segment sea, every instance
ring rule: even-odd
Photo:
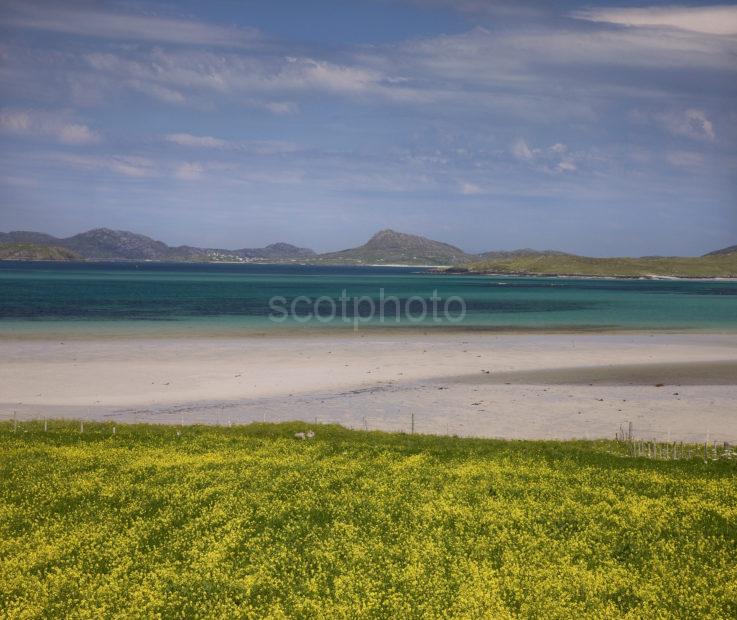
[[[323,266],[292,264],[171,264],[147,262],[1,262],[0,267],[0,338],[25,337],[185,336],[189,335],[288,334],[294,331],[393,329],[508,331],[562,331],[663,330],[737,331],[737,280],[660,280],[460,275],[438,274],[427,268],[407,267]]]

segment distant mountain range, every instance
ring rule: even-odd
[[[275,243],[262,248],[248,248],[233,250],[187,246],[171,246],[146,236],[130,232],[99,228],[65,238],[59,238],[43,233],[23,231],[0,233],[0,260],[131,260],[209,262],[302,262],[320,264],[426,265],[455,267],[459,272],[582,275],[606,275],[630,277],[650,276],[737,277],[737,245],[715,251],[700,257],[589,258],[552,250],[539,251],[527,249],[470,254],[453,245],[388,229],[379,231],[360,247],[322,254],[286,243]]]
[[[47,260],[131,260],[209,262],[275,262],[294,261],[330,264],[376,264],[459,265],[476,260],[545,254],[532,250],[520,250],[509,252],[488,252],[481,254],[470,254],[453,245],[388,229],[380,231],[359,247],[321,254],[286,243],[275,243],[262,248],[232,250],[186,246],[171,246],[143,235],[131,232],[99,228],[65,238],[58,238],[44,233],[25,231],[0,233],[0,245],[23,245],[22,256],[28,259]],[[7,246],[5,253],[13,253]],[[49,253],[50,247],[56,251]]]
[[[247,248],[235,250],[181,246],[172,247],[146,236],[126,231],[118,231],[105,228],[98,228],[66,238],[58,238],[42,233],[23,231],[0,233],[0,244],[32,244],[40,248],[52,247],[71,251],[79,258],[90,260],[137,260],[211,262],[216,261],[244,262],[254,260],[268,261],[299,260],[313,257],[317,254],[312,250],[285,243],[277,243],[261,248]]]

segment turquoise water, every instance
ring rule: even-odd
[[[737,330],[737,281],[669,281],[543,278],[439,275],[415,268],[336,267],[291,265],[196,265],[145,263],[0,263],[0,336],[47,334],[132,334],[229,333],[233,332],[366,327],[437,327],[505,329],[672,329]],[[385,301],[383,322],[379,313],[382,290],[385,297],[397,296],[401,315],[397,323],[395,301]],[[445,301],[454,298],[445,315]],[[329,322],[334,303],[336,318]],[[371,298],[376,312],[370,317]],[[428,314],[422,318],[423,303]],[[465,317],[459,319],[465,304]],[[435,291],[435,314],[432,300]]]

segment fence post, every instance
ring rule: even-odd
[[[415,416],[413,411],[411,414],[411,434],[414,434],[415,430]]]

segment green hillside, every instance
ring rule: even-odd
[[[621,277],[737,277],[737,253],[696,257],[610,258],[596,258],[564,254],[525,255],[484,261],[472,262],[464,266],[473,272],[484,273],[528,275],[551,275]]]
[[[82,259],[77,253],[67,249],[54,246],[39,245],[34,243],[0,243],[0,260],[39,260],[56,261],[79,260]]]
[[[470,260],[470,256],[457,247],[416,235],[412,235],[387,229],[378,232],[365,244],[356,248],[318,255],[316,262],[323,262],[335,264],[403,264],[426,265],[453,265]]]
[[[729,254],[733,254],[737,253],[737,245],[733,245],[728,247],[726,247],[709,253],[705,256],[720,255]]]

